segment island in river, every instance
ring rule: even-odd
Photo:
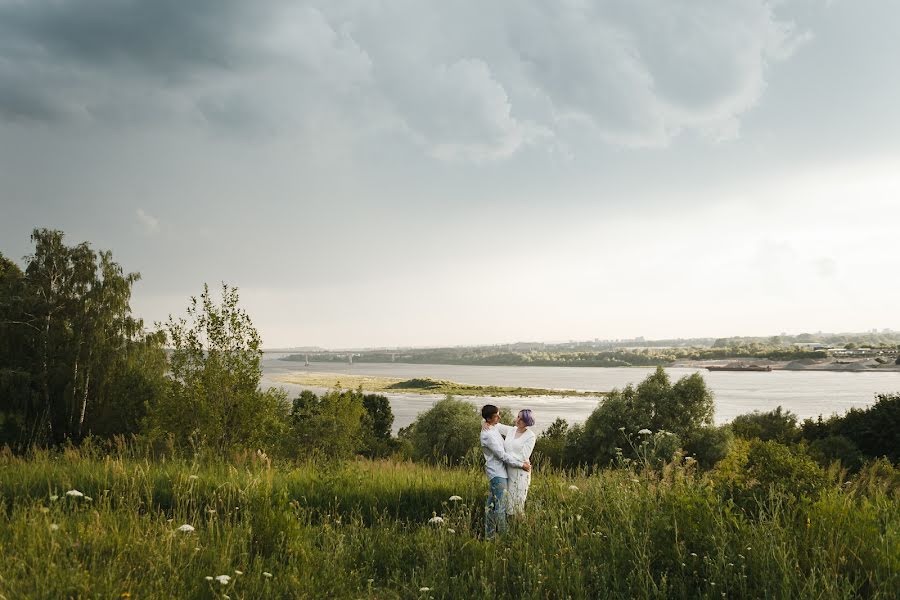
[[[487,397],[496,396],[511,396],[526,397],[530,396],[587,397],[604,397],[607,392],[482,385],[472,385],[428,378],[420,378],[406,379],[346,374],[340,373],[293,372],[274,378],[278,382],[315,388],[362,389],[367,392],[389,392],[415,394]]]

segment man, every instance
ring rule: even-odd
[[[487,540],[493,538],[498,532],[503,533],[506,529],[506,510],[504,499],[508,483],[506,464],[521,468],[526,471],[530,471],[531,467],[530,461],[520,462],[507,455],[504,449],[504,441],[499,432],[494,427],[500,420],[499,407],[489,404],[482,407],[481,413],[487,427],[482,430],[480,437],[481,445],[485,460],[486,473],[490,484],[489,493],[486,504],[485,521],[485,531]]]

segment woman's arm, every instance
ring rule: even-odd
[[[500,423],[498,423],[494,426],[500,434],[505,437],[514,433],[516,429],[514,426],[511,426]]]

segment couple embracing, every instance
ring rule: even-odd
[[[531,469],[530,456],[536,442],[536,434],[530,429],[534,424],[534,419],[529,409],[520,410],[515,421],[516,426],[501,425],[498,406],[488,404],[482,407],[483,424],[480,439],[485,462],[487,476],[490,482],[490,489],[486,505],[485,522],[486,538],[491,539],[498,533],[504,533],[507,525],[507,515],[523,515],[526,498],[531,480]]]

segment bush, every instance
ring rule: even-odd
[[[874,405],[865,409],[852,409],[842,416],[833,416],[826,420],[819,416],[817,420],[807,419],[802,423],[802,437],[811,442],[820,439],[835,436],[843,436],[853,443],[865,457],[872,458],[885,457],[895,464],[900,462],[900,394],[878,394]]]
[[[712,425],[713,409],[713,397],[699,373],[684,377],[672,385],[668,376],[659,366],[656,371],[635,387],[628,385],[622,391],[614,390],[603,400],[586,421],[582,437],[578,445],[583,453],[578,457],[579,461],[605,465],[615,460],[620,450],[628,458],[637,458],[636,446],[628,443],[629,437],[644,429],[659,433],[664,432],[674,434],[679,440],[687,440],[695,436],[700,428]]]
[[[728,425],[719,427],[704,427],[697,429],[685,443],[685,451],[696,460],[701,468],[709,469],[726,457],[735,437]]]
[[[539,466],[543,464],[547,464],[556,467],[561,467],[565,466],[564,456],[569,427],[568,423],[565,419],[557,418],[554,422],[549,425],[537,439],[535,445],[533,461]]]
[[[779,406],[770,412],[756,411],[736,417],[731,424],[732,430],[736,436],[749,440],[756,439],[763,441],[774,441],[784,444],[796,443],[801,437],[800,431],[797,426],[798,420],[795,414]]]
[[[471,403],[448,396],[444,399],[439,401],[430,409],[420,414],[409,428],[402,431],[402,437],[408,440],[414,458],[434,462],[446,462],[450,464],[459,464],[471,450],[479,445],[480,430],[482,420],[476,408]]]
[[[370,420],[363,402],[363,394],[358,391],[343,391],[336,389],[325,394],[320,398],[306,389],[294,400],[289,417],[288,445],[285,449],[286,455],[294,458],[317,456],[335,460],[345,459],[363,450],[368,440],[372,438]]]
[[[842,466],[852,471],[858,471],[864,461],[864,457],[854,443],[846,437],[841,435],[837,435],[814,440],[809,446],[809,453],[821,466],[828,466],[838,460]]]
[[[728,456],[718,464],[713,475],[724,493],[745,509],[755,511],[773,490],[791,500],[814,500],[828,482],[824,470],[798,447],[794,449],[773,441],[747,441],[741,440],[736,442]]]

